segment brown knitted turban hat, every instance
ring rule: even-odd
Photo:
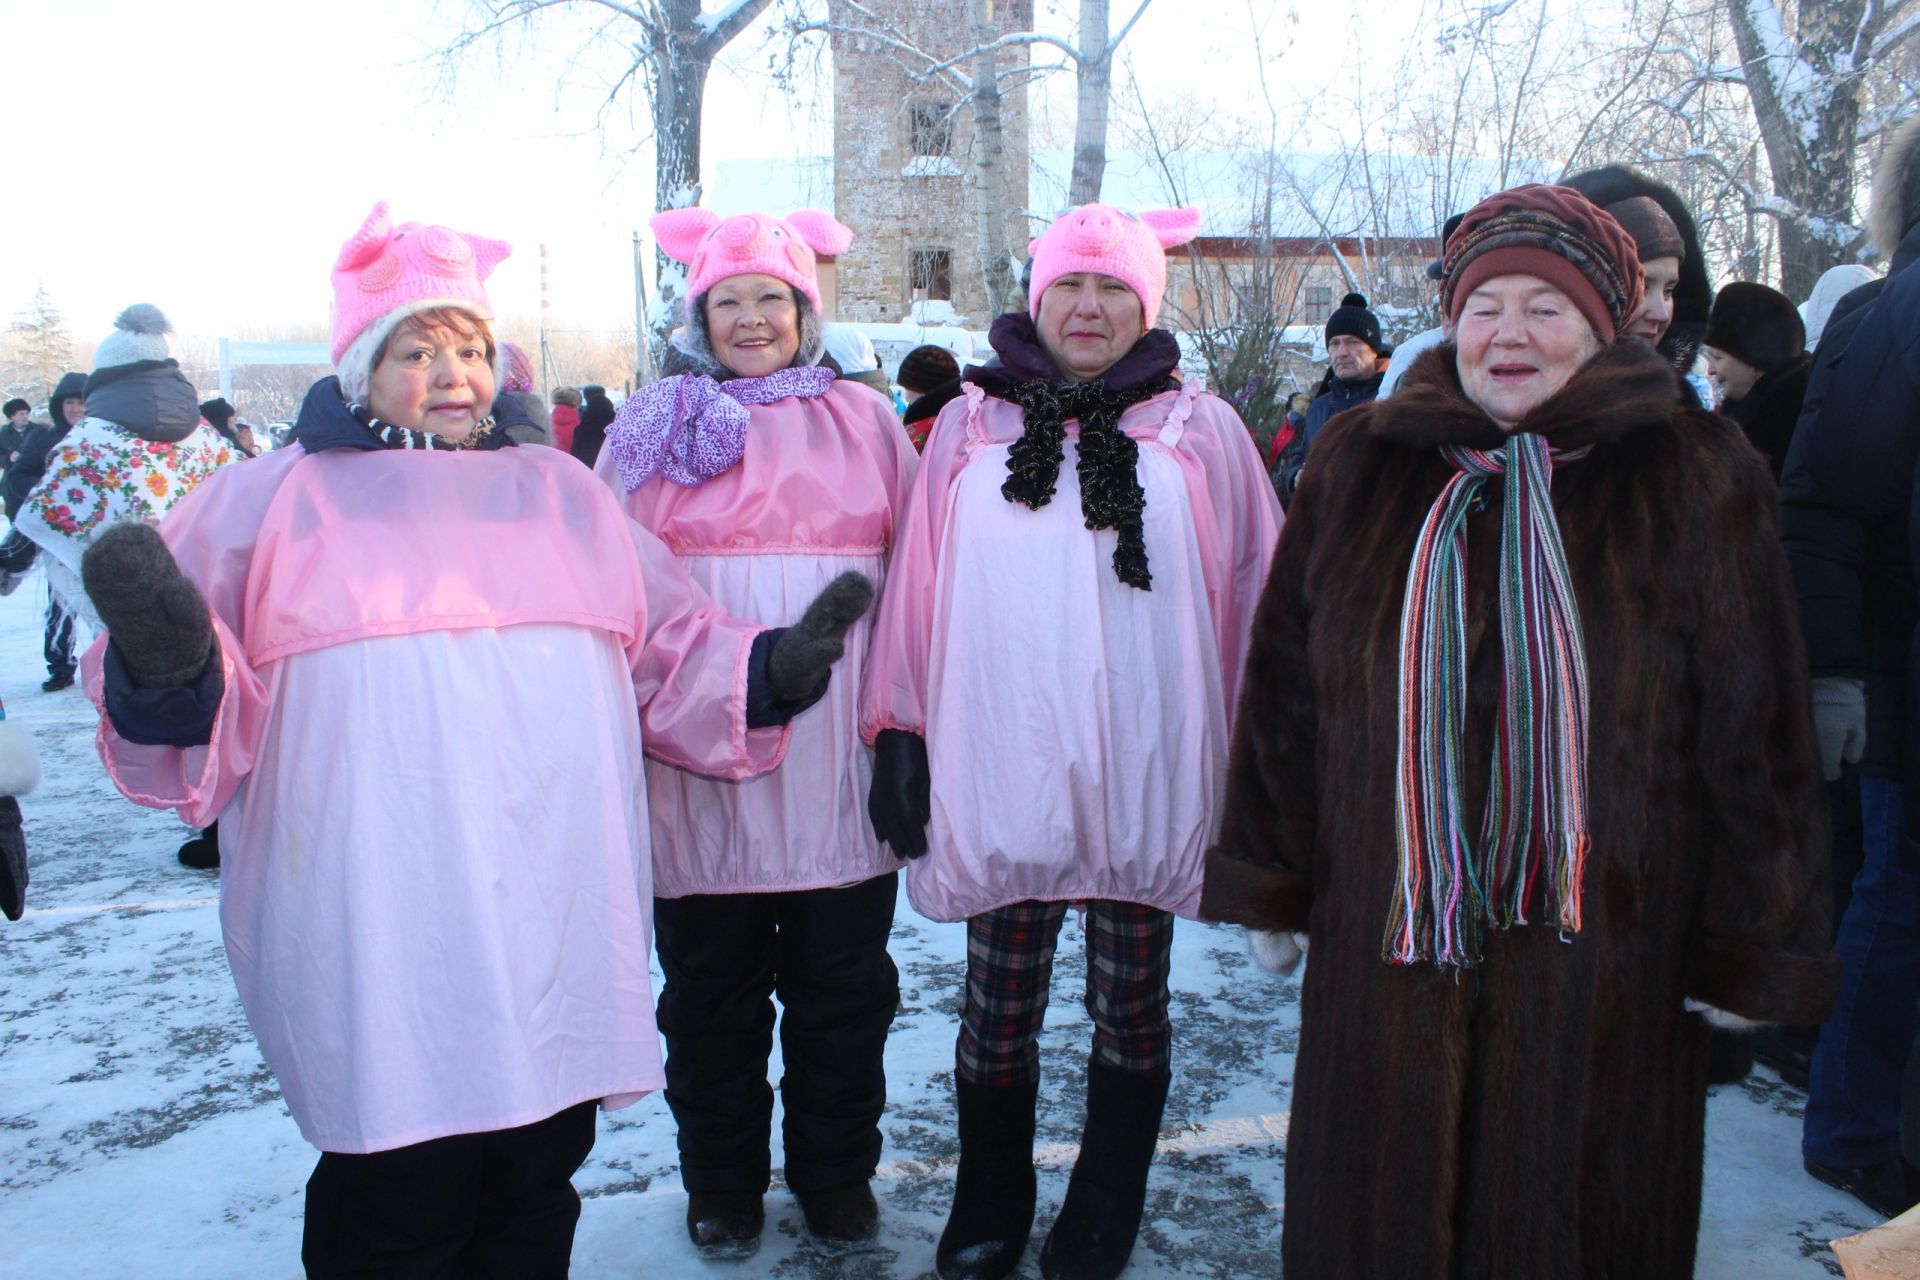
[[[1502,275],[1523,274],[1542,278],[1566,294],[1604,339],[1613,340],[1626,319],[1638,309],[1643,291],[1636,243],[1616,219],[1569,187],[1530,183],[1489,197],[1471,209],[1446,245],[1442,307],[1450,321],[1457,321],[1469,294],[1482,282]]]

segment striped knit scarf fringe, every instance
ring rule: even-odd
[[[1527,909],[1544,884],[1546,912],[1564,936],[1581,929],[1581,887],[1589,847],[1587,779],[1588,709],[1587,668],[1582,628],[1550,495],[1551,468],[1585,453],[1552,455],[1544,437],[1517,433],[1496,454],[1446,445],[1441,451],[1457,468],[1426,516],[1411,562],[1401,622],[1398,764],[1396,798],[1399,869],[1383,950],[1388,962],[1471,968],[1480,961],[1485,933],[1527,923]],[[1466,835],[1463,742],[1468,709],[1466,522],[1489,478],[1505,473],[1500,563],[1500,622],[1504,673],[1496,750],[1476,854]]]

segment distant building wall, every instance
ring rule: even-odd
[[[973,119],[968,105],[949,84],[911,79],[925,64],[875,36],[845,29],[881,32],[936,57],[951,58],[972,47],[967,0],[864,0],[858,14],[840,0],[830,0],[834,73],[834,213],[855,232],[853,243],[835,262],[833,319],[899,322],[916,299],[947,297],[972,326],[982,328],[990,321],[979,254]],[[1009,251],[1022,258],[1030,233],[1023,212],[1028,206],[1029,139],[1026,89],[1003,86],[1002,113],[1006,237]],[[998,0],[993,11],[999,33],[1032,28],[1033,0]],[[1023,46],[1000,52],[1003,63],[1027,57]]]

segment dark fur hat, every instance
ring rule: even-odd
[[[1714,300],[1705,337],[1706,344],[1760,369],[1764,373],[1773,373],[1785,368],[1804,353],[1805,329],[1796,307],[1787,296],[1767,286],[1746,282],[1732,282],[1722,288]]]
[[[8,400],[0,411],[0,415],[9,416],[18,411],[26,410],[30,412],[31,406],[27,400],[16,397]]]

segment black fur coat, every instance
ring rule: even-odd
[[[1584,930],[1566,939],[1538,923],[1488,938],[1483,965],[1463,974],[1381,959],[1395,869],[1396,698],[1400,617],[1409,561],[1421,522],[1452,469],[1434,446],[1445,441],[1498,446],[1500,430],[1460,392],[1450,345],[1421,357],[1394,395],[1330,423],[1289,516],[1254,629],[1231,763],[1223,834],[1207,865],[1202,914],[1265,929],[1304,930],[1310,935],[1286,1164],[1283,1269],[1292,1280],[1691,1276],[1701,1185],[1707,1030],[1688,997],[1754,1020],[1822,1021],[1838,974],[1828,943],[1825,809],[1811,728],[1805,663],[1765,465],[1727,420],[1680,406],[1674,372],[1640,342],[1604,350],[1521,425],[1563,448],[1594,445],[1586,458],[1555,469],[1552,494],[1585,631],[1591,698],[1589,765],[1591,849],[1584,876]],[[1468,523],[1469,720],[1466,730],[1466,808],[1476,826],[1484,803],[1501,674],[1496,588],[1501,497],[1497,479]]]

